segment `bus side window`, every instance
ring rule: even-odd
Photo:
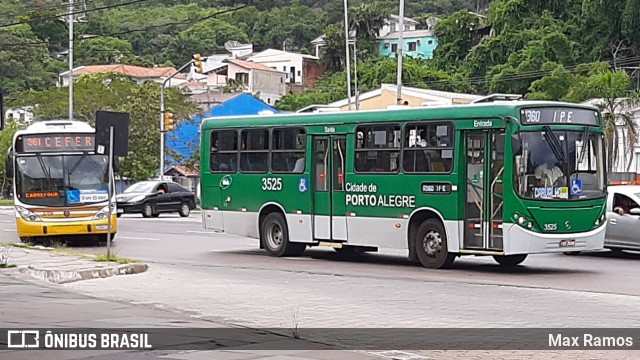
[[[305,171],[306,135],[305,130],[301,128],[277,128],[273,130],[272,137],[271,160],[271,171],[275,173],[302,173]]]
[[[236,130],[223,130],[219,131],[212,131],[211,138],[210,161],[210,168],[211,172],[233,172],[237,171],[238,138]]]
[[[405,125],[404,138],[404,143],[409,146],[403,149],[403,169],[405,173],[448,173],[452,171],[453,163],[453,126],[448,123],[423,123]]]
[[[399,125],[395,124],[379,124],[374,125],[365,125],[359,126],[356,130],[355,171],[359,173],[395,173],[399,171],[398,160],[400,154],[401,138],[401,130]]]

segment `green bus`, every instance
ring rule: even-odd
[[[310,246],[330,246],[339,252],[376,251],[380,248],[407,249],[409,258],[429,268],[449,267],[458,255],[489,255],[502,265],[518,265],[531,253],[565,253],[603,249],[605,230],[606,179],[604,133],[601,115],[597,108],[569,103],[533,101],[497,101],[484,103],[451,106],[344,112],[243,116],[205,119],[201,125],[201,195],[204,227],[236,235],[260,239],[260,246],[273,256],[299,256]]]

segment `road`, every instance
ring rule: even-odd
[[[378,252],[347,258],[325,248],[309,248],[303,257],[280,259],[267,256],[265,251],[258,249],[258,240],[217,233],[202,228],[199,213],[193,213],[189,218],[182,218],[175,214],[163,214],[158,218],[145,219],[138,215],[125,215],[118,220],[119,233],[112,245],[112,251],[119,256],[138,259],[157,264],[239,268],[259,270],[278,270],[358,277],[500,285],[628,295],[640,296],[640,253],[628,252],[618,255],[607,251],[578,256],[554,255],[530,255],[523,265],[511,270],[500,267],[491,257],[466,257],[458,258],[453,269],[445,270],[424,269],[406,259],[406,252],[392,249],[382,249]],[[0,226],[3,230],[5,240],[18,242],[13,217],[9,210],[0,210]],[[105,246],[85,246],[77,243],[70,245],[76,250],[88,253],[100,254],[105,252]]]
[[[300,258],[273,258],[258,249],[257,240],[231,236],[202,229],[198,213],[188,218],[162,214],[159,218],[145,219],[139,216],[126,215],[119,219],[119,232],[112,250],[119,256],[139,259],[151,264],[147,273],[65,284],[66,289],[94,297],[175,311],[204,320],[242,326],[288,328],[345,328],[470,327],[636,327],[640,320],[640,279],[639,255],[630,253],[623,256],[613,256],[608,253],[576,256],[554,255],[532,255],[522,265],[510,270],[498,266],[491,258],[467,257],[456,260],[454,269],[445,270],[425,269],[408,261],[402,252],[384,249],[379,253],[350,258],[341,257],[329,249],[310,249]],[[3,230],[3,239],[17,241],[11,211],[0,212],[0,226]],[[76,246],[75,250],[91,253],[104,253],[106,248],[99,246]],[[566,352],[555,358],[566,358]]]

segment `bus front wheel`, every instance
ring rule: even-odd
[[[521,263],[527,258],[527,254],[518,254],[516,255],[506,255],[502,256],[494,255],[493,257],[496,262],[503,266],[515,266]]]
[[[306,244],[294,243],[290,242],[289,239],[288,229],[284,217],[279,213],[275,212],[267,215],[262,222],[261,227],[261,241],[268,254],[276,257],[289,256],[298,256],[302,254],[306,248]]]
[[[441,222],[436,219],[426,219],[420,226],[417,231],[415,245],[415,249],[419,260],[422,265],[427,268],[445,268],[450,267],[455,259],[456,255],[448,252],[447,243],[446,232]]]

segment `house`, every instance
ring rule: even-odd
[[[406,105],[413,107],[430,106],[449,105],[468,104],[483,97],[483,96],[442,91],[402,86],[401,91],[402,98]],[[397,105],[397,86],[394,84],[382,84],[380,88],[359,95],[359,110],[383,109]],[[349,109],[348,98],[328,104],[328,107],[332,108],[339,107],[343,112]],[[351,109],[355,111],[355,97],[351,97]]]
[[[285,94],[285,85],[286,73],[277,70],[271,67],[262,64],[244,60],[234,59],[225,59],[222,66],[207,72],[208,79],[206,84],[213,85],[235,87],[256,95],[263,101],[271,106]],[[220,82],[224,78],[224,84]]]
[[[400,20],[398,15],[391,14],[385,22],[385,23],[379,32],[377,37],[380,38],[384,37],[390,33],[399,32],[400,28],[399,24]],[[419,23],[417,20],[407,17],[403,17],[403,25],[404,31],[414,31]]]
[[[168,77],[174,74],[177,70],[172,67],[165,67],[147,68],[138,66],[121,64],[114,64],[110,65],[100,65],[82,66],[74,68],[72,75],[74,79],[84,75],[93,74],[104,74],[108,73],[117,74],[128,77],[135,81],[139,84],[150,81],[161,83]],[[66,71],[59,74],[58,87],[66,87],[69,85],[70,71]],[[169,82],[168,86],[176,85],[187,81],[185,74],[178,74]]]
[[[438,44],[438,42],[433,30],[412,30],[403,32],[403,42],[402,51],[405,56],[421,59],[432,59],[433,57],[434,51]],[[386,35],[378,39],[379,49],[380,55],[386,57],[396,57],[399,44],[399,32],[391,32]]]
[[[290,52],[274,49],[268,49],[247,57],[247,60],[267,66],[286,73],[285,83],[289,86],[288,92],[296,92],[296,86],[302,91],[313,87],[318,79],[323,75],[324,71],[317,57],[309,55]]]
[[[187,189],[195,193],[198,187],[199,183],[199,171],[196,163],[196,168],[190,168],[186,166],[182,165],[174,165],[172,166],[164,172],[164,175],[171,177],[173,181],[181,185]]]
[[[179,155],[182,161],[178,161],[170,155],[167,156],[167,165],[179,165],[185,161],[192,158],[199,148],[200,140],[199,138],[200,124],[204,118],[230,116],[247,115],[270,114],[281,113],[279,111],[249,94],[243,93],[236,93],[230,98],[216,106],[206,109],[203,113],[177,125],[176,129],[168,133],[167,140],[167,146],[170,151]]]
[[[434,51],[438,44],[433,28],[439,19],[435,17],[431,17],[427,19],[427,23],[428,29],[424,30],[416,29],[420,22],[411,18],[403,17],[403,55],[423,59],[432,59]],[[390,15],[383,26],[378,33],[376,38],[378,42],[379,54],[386,57],[395,57],[399,44],[400,18],[396,15]],[[326,46],[325,35],[323,35],[311,41],[316,50],[316,57],[320,57],[320,48]],[[352,38],[356,36],[355,32],[351,31],[349,36]]]

